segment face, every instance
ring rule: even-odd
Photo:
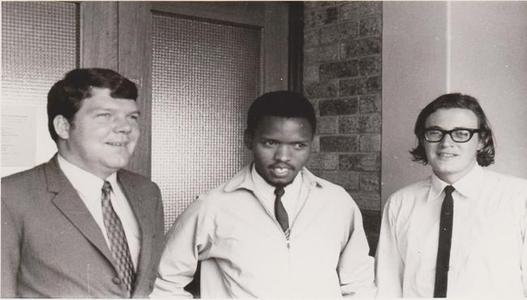
[[[59,140],[59,151],[66,159],[80,167],[104,179],[114,172],[127,165],[135,148],[139,135],[138,119],[139,113],[136,102],[130,99],[112,98],[109,89],[93,88],[91,97],[83,100],[80,109],[75,115],[71,124],[61,116],[56,116],[54,124],[57,132],[62,140]]]
[[[477,132],[472,137],[468,142],[462,143],[457,143],[453,141],[450,135],[446,134],[440,142],[433,143],[422,140],[428,162],[436,175],[445,182],[452,184],[468,173],[477,162],[477,152],[483,146]],[[479,128],[478,119],[476,115],[469,109],[455,108],[450,108],[446,109],[439,109],[430,115],[425,122],[425,128],[436,128],[444,130],[451,130],[455,128],[462,128],[475,129]]]
[[[312,128],[306,118],[291,118],[271,116],[265,116],[259,122],[253,135],[246,130],[245,139],[246,146],[253,152],[256,171],[270,184],[274,186],[284,186],[292,182],[309,158],[313,136]]]

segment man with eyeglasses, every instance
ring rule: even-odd
[[[432,166],[433,175],[426,179],[401,189],[390,196],[384,209],[376,259],[376,281],[378,288],[378,296],[385,297],[504,297],[518,297],[527,296],[527,180],[499,174],[482,168],[493,163],[495,154],[493,134],[483,110],[475,98],[457,93],[441,95],[422,110],[417,119],[414,130],[419,145],[411,151],[415,161]]]

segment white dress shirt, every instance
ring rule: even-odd
[[[527,180],[499,174],[482,168],[477,165],[467,175],[453,184],[454,214],[447,297],[499,296],[518,297],[527,296]],[[428,179],[406,187],[391,195],[384,210],[376,261],[378,296],[385,297],[433,297],[441,205],[445,195],[444,189],[448,184],[434,175]]]
[[[110,246],[103,218],[101,199],[102,191],[104,180],[88,172],[69,162],[59,154],[58,159],[58,165],[75,189],[83,202],[99,227],[104,237],[109,249]],[[131,207],[117,182],[117,177],[115,172],[105,180],[109,181],[112,187],[111,200],[112,205],[123,226],[127,240],[134,268],[137,270],[137,266],[140,250],[140,244],[141,238],[138,224]]]

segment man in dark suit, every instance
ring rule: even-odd
[[[122,169],[128,164],[139,137],[138,110],[136,103],[137,89],[134,83],[111,69],[74,69],[52,87],[48,95],[48,126],[52,137],[57,144],[58,152],[50,161],[32,169],[3,178],[1,185],[1,297],[145,297],[152,289],[163,240],[163,210],[159,187],[147,178]]]

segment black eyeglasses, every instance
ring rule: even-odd
[[[437,128],[429,128],[424,130],[424,138],[427,142],[436,143],[442,141],[445,135],[448,134],[454,142],[460,143],[464,143],[470,141],[474,134],[474,133],[478,133],[482,130],[478,129],[460,128],[455,128],[451,130],[444,130]]]

